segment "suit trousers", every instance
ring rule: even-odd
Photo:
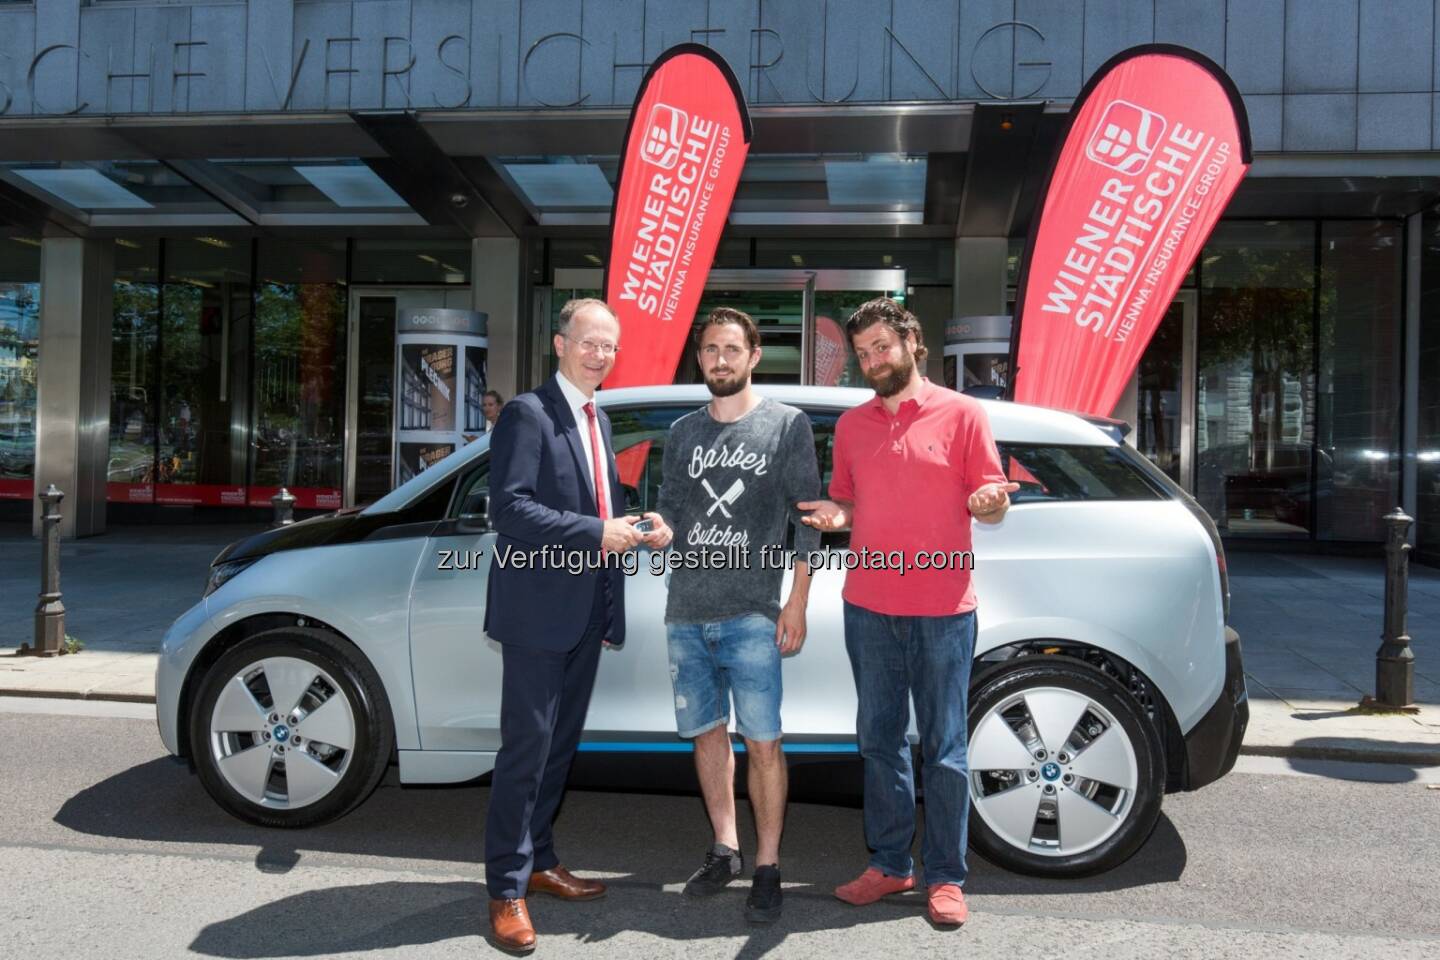
[[[502,644],[503,668],[500,728],[501,742],[493,774],[485,837],[486,881],[491,899],[524,898],[531,873],[549,870],[560,862],[553,849],[552,823],[561,800],[586,717],[604,638],[609,632],[611,605],[609,580],[602,571],[598,579],[588,627],[576,645],[566,652],[553,652],[517,644]]]

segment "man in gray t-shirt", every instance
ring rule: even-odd
[[[758,331],[749,315],[718,307],[696,331],[697,360],[713,399],[707,406],[676,421],[664,448],[663,481],[656,509],[674,532],[666,617],[669,656],[679,735],[693,739],[697,772],[716,841],[684,889],[689,896],[716,894],[742,872],[733,795],[734,759],[728,728],[731,697],[748,755],[748,788],[755,814],[758,845],[755,874],[745,913],[753,923],[777,920],[781,910],[779,847],[788,776],[780,743],[781,656],[798,652],[804,641],[810,574],[805,558],[819,546],[819,531],[803,523],[797,503],[812,499],[820,481],[810,421],[804,412],[754,393],[750,377],[761,356]],[[795,570],[790,593],[782,607],[780,597],[784,571]],[[794,554],[785,549],[787,527],[794,529]]]

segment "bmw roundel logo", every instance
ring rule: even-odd
[[[1041,773],[1046,781],[1053,782],[1061,778],[1061,770],[1058,764],[1053,762],[1047,762],[1041,769]]]
[[[282,723],[273,727],[273,739],[279,743],[283,743],[288,740],[290,731],[288,727]]]

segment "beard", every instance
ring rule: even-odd
[[[749,374],[732,368],[727,379],[723,380],[714,379],[707,373],[702,376],[707,387],[714,397],[729,397],[741,392],[750,382]]]
[[[900,360],[887,365],[884,369],[873,373],[866,373],[864,377],[879,397],[886,398],[893,396],[905,388],[910,382],[916,370],[915,357],[904,351]]]

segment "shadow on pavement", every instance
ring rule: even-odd
[[[1315,756],[1292,756],[1286,760],[1293,769],[1331,779],[1361,782],[1409,783],[1419,779],[1418,769],[1438,766],[1436,744],[1432,742],[1382,740],[1358,737],[1315,737],[1296,740],[1294,747],[1303,753],[1308,752]],[[1386,757],[1385,762],[1373,762],[1376,756]]]
[[[352,951],[391,950],[461,938],[484,938],[488,931],[484,887],[478,883],[383,882],[300,893],[204,928],[188,948],[198,954],[230,958],[262,958],[284,956],[329,956]],[[651,884],[622,880],[611,882],[609,894],[598,902],[564,903],[537,897],[529,901],[542,952],[549,941],[564,939],[589,944],[602,943],[632,931],[676,942],[707,942],[707,954],[716,950],[716,940],[746,938],[734,953],[738,960],[764,957],[783,945],[788,938],[818,931],[832,932],[914,915],[925,923],[923,898],[901,898],[864,908],[849,907],[814,888],[786,889],[785,917],[771,927],[748,926],[742,919],[743,887],[700,902]],[[480,952],[499,953],[486,945]]]
[[[430,861],[461,875],[483,876],[483,828],[489,789],[483,782],[449,787],[400,787],[394,768],[371,798],[346,817],[318,827],[292,831],[266,829],[241,822],[219,808],[185,767],[165,758],[132,767],[79,792],[64,803],[54,818],[57,824],[83,834],[156,843],[235,848],[265,874],[287,873],[308,855],[374,858],[390,861]],[[622,886],[649,890],[677,909],[684,899],[661,892],[661,884],[679,884],[700,862],[711,839],[700,799],[693,793],[571,789],[556,824],[557,848],[571,869],[622,877]],[[788,882],[801,882],[826,904],[827,928],[852,915],[829,892],[862,870],[867,859],[859,803],[813,803],[816,790],[807,771],[800,770],[787,817],[785,875]],[[1187,864],[1186,844],[1164,813],[1147,844],[1128,862],[1104,875],[1074,880],[1048,880],[1011,874],[971,854],[972,873],[966,888],[975,893],[1059,896],[1126,889],[1178,881]],[[412,884],[411,895],[425,903],[419,913],[367,934],[371,947],[387,945],[389,937],[433,936],[437,925],[458,935],[474,933],[483,905],[483,888],[478,884]],[[205,943],[286,944],[281,953],[301,950],[302,942],[264,932],[285,927],[293,916],[313,916],[308,907],[295,914],[293,903],[255,921],[258,932],[234,942],[221,930]],[[371,915],[347,892],[335,908],[357,919]],[[741,842],[753,852],[753,831],[747,805],[742,803]],[[923,897],[902,898],[892,909],[913,909],[923,914]],[[383,895],[378,917],[395,909]],[[320,953],[341,949],[331,936]],[[820,796],[829,793],[829,781],[820,777]],[[687,931],[685,937],[717,935]]]
[[[641,845],[627,839],[630,856],[618,862],[596,850],[570,850],[581,855],[572,864],[611,872],[634,865],[652,876],[657,863],[679,865],[676,875],[661,882],[643,882],[635,873],[609,881],[610,893],[602,901],[563,904],[544,897],[531,898],[530,907],[542,944],[549,937],[596,944],[633,931],[681,944],[746,937],[735,953],[737,960],[756,960],[783,946],[788,937],[889,922],[909,916],[928,925],[923,893],[892,897],[868,908],[854,908],[836,901],[829,892],[863,864],[863,850],[856,850],[843,875],[834,869],[822,869],[828,876],[794,886],[794,879],[807,880],[805,866],[788,860],[785,916],[771,927],[746,926],[740,913],[747,886],[742,884],[712,900],[694,901],[675,890],[689,861],[674,859],[673,843],[654,833]],[[480,882],[434,882],[395,881],[311,891],[285,898],[206,927],[189,946],[194,953],[229,958],[330,955],[354,951],[404,948],[459,938],[483,938],[488,930],[485,887]],[[1149,843],[1131,861],[1106,875],[1070,881],[1052,881],[1013,875],[972,857],[972,874],[966,889],[973,894],[1075,895],[1178,880],[1186,861],[1185,846],[1168,817],[1163,816]],[[571,805],[591,804],[596,794],[579,794]],[[791,810],[790,823],[810,815],[811,811]]]

